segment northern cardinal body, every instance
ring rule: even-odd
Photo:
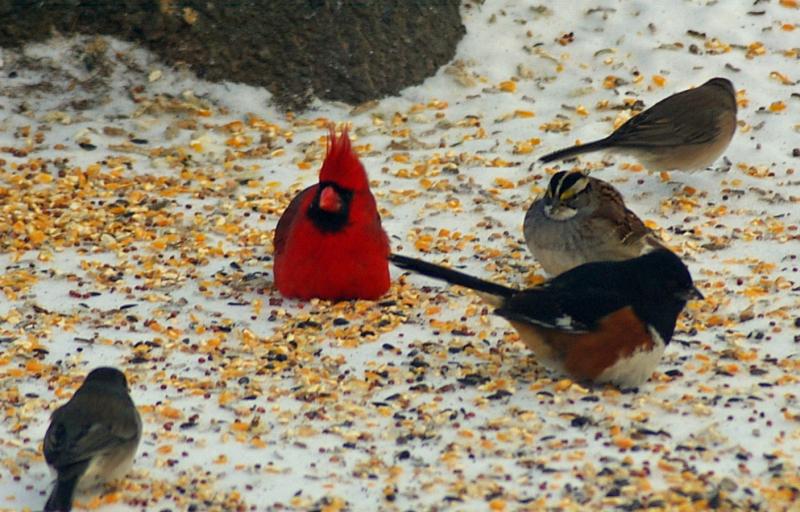
[[[381,219],[363,166],[353,150],[346,129],[338,139],[331,127],[329,149],[320,172],[319,183],[306,188],[293,199],[278,221],[274,237],[274,279],[276,287],[282,295],[306,300],[313,298],[333,300],[359,299],[376,300],[387,291],[390,285],[388,258],[390,251],[388,238],[381,225]]]

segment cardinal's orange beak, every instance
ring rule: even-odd
[[[330,186],[326,186],[321,192],[319,202],[319,206],[321,210],[331,213],[338,213],[342,207],[342,200],[340,196],[334,188]]]

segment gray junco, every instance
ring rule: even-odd
[[[728,79],[717,77],[710,80],[700,86],[671,95],[627,121],[610,135],[602,139],[556,151],[540,158],[541,163],[560,160],[583,153],[601,150],[609,150],[629,154],[637,158],[651,171],[688,170],[705,168],[715,161],[726,149],[735,133],[737,108],[735,88]]]
[[[130,469],[142,434],[142,426],[139,414],[129,394],[125,375],[115,368],[99,367],[89,373],[80,387],[68,402],[54,411],[43,442],[44,456],[48,464],[57,474],[55,486],[44,508],[45,512],[71,510],[74,491],[90,488],[99,484],[124,476]]]
[[[652,231],[646,227],[639,217],[625,206],[622,195],[611,184],[576,171],[569,172],[561,171],[552,176],[545,195],[532,203],[525,216],[523,227],[526,244],[533,255],[549,275],[557,275],[588,262],[605,260],[616,261],[632,258],[664,247]]]

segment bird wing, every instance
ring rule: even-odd
[[[618,190],[608,187],[602,187],[598,189],[601,196],[598,206],[592,215],[585,220],[588,224],[585,228],[598,232],[616,231],[613,236],[607,235],[611,238],[622,241],[623,245],[629,246],[637,244],[643,237],[653,234],[651,230],[645,225],[637,215],[624,206],[624,201]]]
[[[610,287],[588,285],[562,286],[560,282],[551,282],[545,285],[520,292],[509,299],[494,313],[510,320],[525,322],[565,332],[588,332],[594,329],[600,320],[613,312],[630,305],[630,299]]]
[[[308,196],[313,196],[316,189],[317,185],[312,185],[299,193],[294,197],[282,214],[276,226],[273,241],[274,254],[280,254],[284,250],[291,226],[299,213],[303,204]]]
[[[643,252],[647,252],[664,247],[659,238],[651,229],[647,227],[639,217],[629,209],[625,208],[623,212],[604,212],[602,208],[597,214],[603,216],[607,214],[607,218],[613,223],[612,226],[616,231],[616,235],[625,247],[638,248]]]
[[[50,425],[45,435],[43,449],[45,458],[48,463],[56,467],[64,467],[88,460],[98,453],[133,440],[139,435],[140,421],[134,405],[129,399],[103,397],[91,397],[102,400],[102,404],[95,400],[94,408],[90,406],[85,396],[77,395],[63,407],[55,411]],[[86,411],[96,411],[92,418],[86,415]]]
[[[675,99],[671,97],[659,103],[630,119],[614,132],[609,138],[615,145],[631,147],[648,147],[671,146],[686,144],[703,144],[711,142],[718,132],[707,128],[716,125],[717,121],[714,109],[705,108],[697,102],[691,101],[668,101]]]

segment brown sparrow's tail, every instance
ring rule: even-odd
[[[497,306],[505,299],[515,294],[518,290],[480,279],[458,271],[411,257],[395,254],[390,254],[389,259],[392,263],[400,268],[408,270],[433,278],[443,280],[451,284],[462,286],[474,290],[485,300],[491,304]]]
[[[539,162],[547,163],[552,161],[561,160],[580,154],[605,149],[611,146],[612,142],[608,136],[607,138],[601,139],[584,144],[573,146],[550,153],[539,158]]]

